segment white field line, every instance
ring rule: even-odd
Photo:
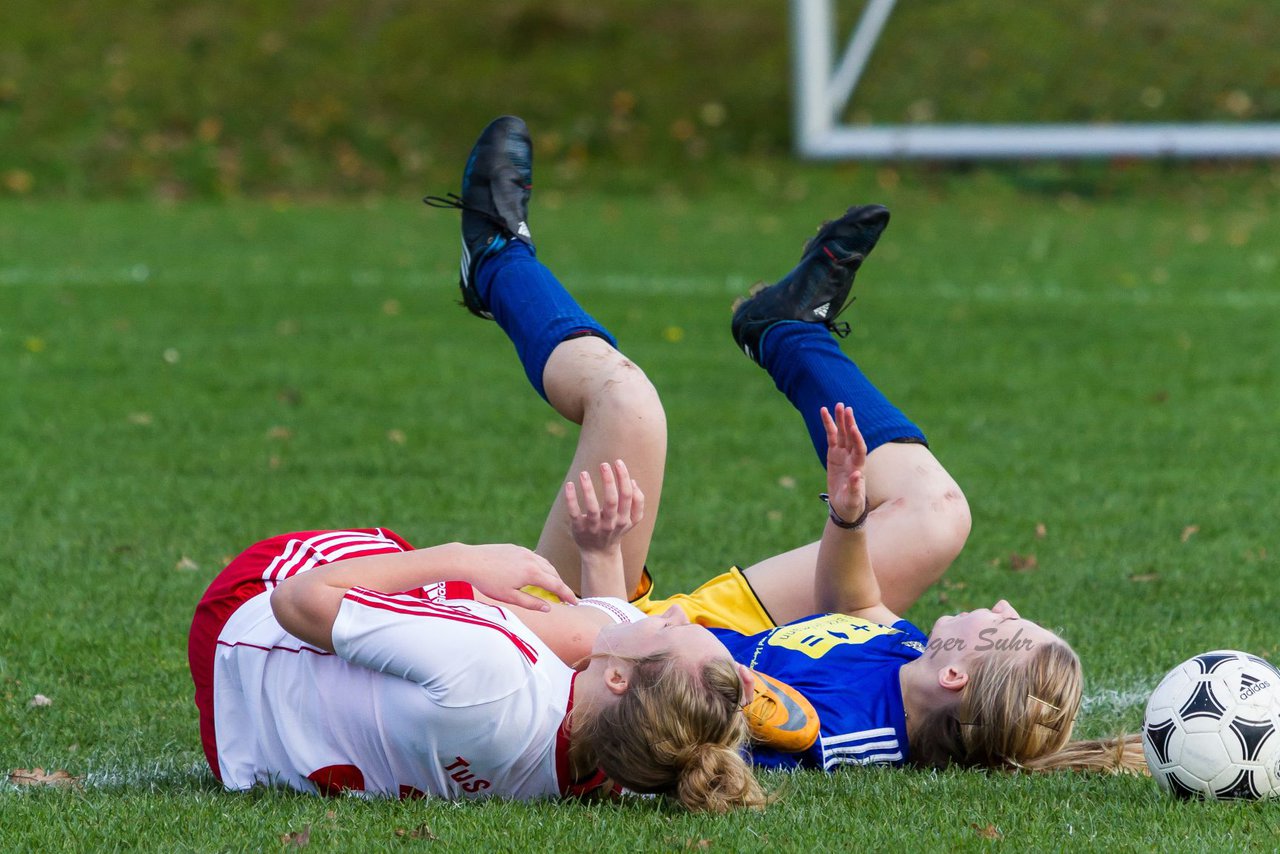
[[[204,762],[182,764],[166,758],[150,762],[113,766],[90,766],[87,770],[72,763],[66,764],[68,772],[80,778],[78,784],[87,789],[140,789],[154,787],[183,788],[198,784],[205,778],[211,776]],[[17,769],[4,769],[0,774],[0,791],[19,791],[27,788],[7,782],[7,773]],[[50,767],[45,770],[50,773],[57,769]]]
[[[170,760],[160,759],[146,764],[92,768],[84,774],[83,785],[87,788],[136,788],[163,784],[167,786],[194,783],[201,778],[210,775],[207,766],[203,761],[192,764],[180,764]]]
[[[1255,288],[1220,285],[1201,288],[1192,293],[1170,291],[1159,287],[1118,285],[1104,290],[1086,290],[1050,280],[1007,284],[964,284],[952,281],[898,284],[882,289],[887,299],[903,291],[955,303],[1150,306],[1177,306],[1247,310],[1280,307],[1280,288],[1263,285]],[[257,271],[247,264],[244,268],[172,267],[153,268],[144,262],[125,267],[100,268],[72,267],[65,268],[0,266],[0,286],[57,286],[64,287],[136,284],[186,283],[210,279],[233,279],[237,284],[295,286],[340,282],[359,287],[402,285],[429,288],[441,286],[436,277],[419,271],[372,268],[337,271],[326,268],[302,268],[283,274]],[[571,286],[586,292],[606,292],[642,295],[743,295],[755,281],[743,276],[696,276],[595,274],[574,273]]]
[[[1087,693],[1082,699],[1081,712],[1086,715],[1099,713],[1116,714],[1128,712],[1134,709],[1144,709],[1150,695],[1157,683],[1157,679],[1136,682],[1126,687],[1118,688],[1101,688]]]

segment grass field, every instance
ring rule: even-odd
[[[0,787],[0,850],[276,850],[301,833],[315,850],[827,850],[853,845],[907,850],[1095,847],[1119,850],[1272,849],[1280,829],[1280,805],[1180,804],[1162,797],[1151,780],[876,771],[766,778],[780,800],[764,814],[696,818],[650,802],[587,806],[330,801],[281,793],[223,794],[202,764],[185,658],[185,635],[194,602],[227,558],[260,537],[298,528],[386,525],[419,544],[450,540],[532,542],[574,443],[526,384],[501,332],[455,306],[456,219],[405,196],[365,205],[301,207],[0,202],[0,524],[7,552],[0,569],[0,769],[64,769],[81,780],[74,787]],[[1085,737],[1135,730],[1148,692],[1171,665],[1206,648],[1237,647],[1280,660],[1275,614],[1277,445],[1270,435],[1280,415],[1280,207],[1276,174],[1141,170],[1134,178],[1034,170],[953,174],[759,164],[726,174],[717,191],[687,197],[666,184],[650,195],[567,194],[541,181],[532,221],[542,256],[615,333],[664,393],[672,439],[664,507],[651,560],[663,590],[685,589],[731,562],[751,562],[816,535],[821,474],[794,413],[728,339],[729,302],[755,280],[784,273],[816,223],[854,201],[885,201],[896,220],[860,277],[847,350],[928,432],[936,452],[966,489],[974,512],[974,535],[945,580],[907,615],[918,623],[1006,595],[1024,614],[1063,631],[1086,663]]]

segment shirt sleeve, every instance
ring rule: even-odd
[[[892,627],[908,635],[908,640],[914,642],[921,644],[927,644],[928,640],[928,636],[919,628],[905,619],[903,619],[894,623]]]
[[[646,618],[646,614],[632,604],[615,597],[592,597],[578,600],[578,606],[585,606],[597,609],[607,614],[615,624],[622,624],[633,623]]]
[[[527,630],[500,609],[473,601],[424,599],[410,593],[386,594],[358,587],[346,592],[332,631],[335,653],[349,662],[422,685],[440,705],[471,705],[504,698],[522,687],[544,651],[525,636]]]

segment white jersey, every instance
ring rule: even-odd
[[[344,596],[332,633],[336,655],[305,643],[286,632],[273,618],[267,589],[239,605],[219,633],[213,667],[213,722],[219,775],[227,788],[245,789],[260,783],[328,794],[346,791],[393,797],[437,796],[452,799],[495,796],[526,800],[569,793],[567,741],[560,727],[569,708],[573,673],[510,610],[464,598],[470,586],[450,582],[392,595],[355,587]],[[644,616],[620,600],[607,600],[602,609],[621,622]]]

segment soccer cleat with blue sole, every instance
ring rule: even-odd
[[[777,323],[787,321],[821,323],[830,331],[841,337],[848,334],[848,325],[835,321],[852,300],[849,296],[855,274],[887,226],[890,216],[888,209],[878,204],[850,208],[840,218],[824,223],[813,238],[806,242],[799,264],[777,283],[759,289],[735,305],[731,329],[735,341],[749,358],[762,365],[761,343],[767,331]]]
[[[476,274],[483,261],[503,250],[515,239],[533,247],[532,237],[526,220],[532,186],[532,146],[528,128],[522,119],[511,115],[494,119],[484,130],[473,147],[463,172],[461,195],[427,196],[423,201],[430,206],[461,209],[462,252],[459,283],[465,307],[480,318],[492,319],[492,314],[476,288]]]

